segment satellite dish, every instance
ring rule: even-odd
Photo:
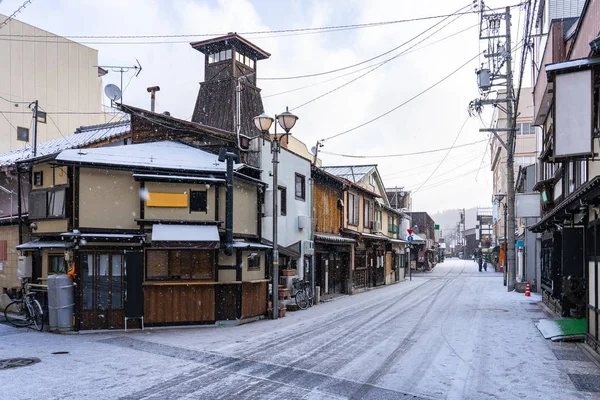
[[[313,146],[310,151],[313,155],[316,155],[316,148],[317,147]]]
[[[106,84],[104,91],[107,97],[112,101],[116,101],[120,99],[121,99],[122,95],[121,89],[117,86],[113,84],[108,84],[107,86]]]

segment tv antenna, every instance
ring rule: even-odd
[[[136,58],[137,65],[131,66],[104,66],[98,65],[94,66],[106,69],[110,69],[114,72],[120,72],[120,94],[119,98],[121,99],[121,104],[124,102],[122,101],[124,89],[123,86],[123,74],[131,70],[138,71],[135,73],[135,77],[138,77],[142,70],[142,67],[138,59]],[[105,94],[111,99],[110,95],[106,91],[105,87]],[[107,85],[107,87],[109,86],[111,85]]]

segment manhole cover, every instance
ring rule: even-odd
[[[0,360],[0,370],[27,366],[32,364],[40,362],[41,360],[37,358],[12,358],[10,359],[4,359]]]

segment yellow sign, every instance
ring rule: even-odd
[[[148,192],[148,198],[146,201],[146,205],[150,207],[160,207],[183,208],[188,208],[188,198],[187,194],[183,193],[170,193],[152,192]]]

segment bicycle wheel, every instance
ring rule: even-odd
[[[296,303],[299,308],[304,310],[304,309],[308,308],[308,299],[305,292],[303,290],[299,290],[296,292],[295,299]]]
[[[33,315],[32,317],[33,323],[38,331],[42,331],[43,330],[44,322],[44,317],[43,310],[39,302],[39,301],[34,299],[31,303],[30,303],[33,309]]]
[[[310,307],[314,305],[314,295],[311,286],[307,286],[306,289],[306,294],[308,301],[308,306]]]
[[[15,300],[7,305],[4,311],[4,315],[6,320],[13,325],[17,327],[25,327],[30,325],[31,323],[27,309],[25,305],[22,300]]]

